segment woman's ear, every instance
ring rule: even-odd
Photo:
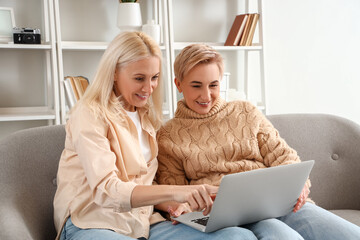
[[[182,92],[181,85],[181,81],[180,81],[176,78],[175,77],[174,82],[180,94]]]

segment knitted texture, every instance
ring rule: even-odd
[[[158,159],[159,165],[156,181],[161,184],[181,185],[186,184],[206,184],[219,185],[222,177],[227,174],[252,170],[256,169],[300,162],[297,152],[289,147],[285,141],[280,137],[278,132],[260,111],[254,106],[248,102],[242,101],[226,102],[220,98],[208,114],[198,114],[187,107],[184,100],[179,101],[175,117],[167,122],[160,129],[157,134],[159,149]]]

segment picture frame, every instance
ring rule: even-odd
[[[8,43],[13,41],[13,29],[16,25],[15,26],[15,21],[13,8],[7,7],[0,7],[0,43]]]

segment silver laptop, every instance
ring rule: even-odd
[[[202,212],[195,212],[187,213],[172,219],[204,232],[211,232],[225,227],[238,226],[251,223],[270,218],[274,218],[286,215],[292,211],[301,193],[307,179],[314,164],[314,160],[309,160],[304,162],[280,166],[267,168],[232,174],[224,176],[222,180],[210,214],[205,217]]]

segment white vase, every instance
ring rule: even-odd
[[[142,26],[142,31],[151,37],[159,44],[160,44],[160,26],[159,24],[155,24],[155,21],[153,20],[148,20],[146,24]]]
[[[141,12],[139,3],[119,3],[118,9],[117,24],[121,31],[137,31],[141,30],[142,22]]]

